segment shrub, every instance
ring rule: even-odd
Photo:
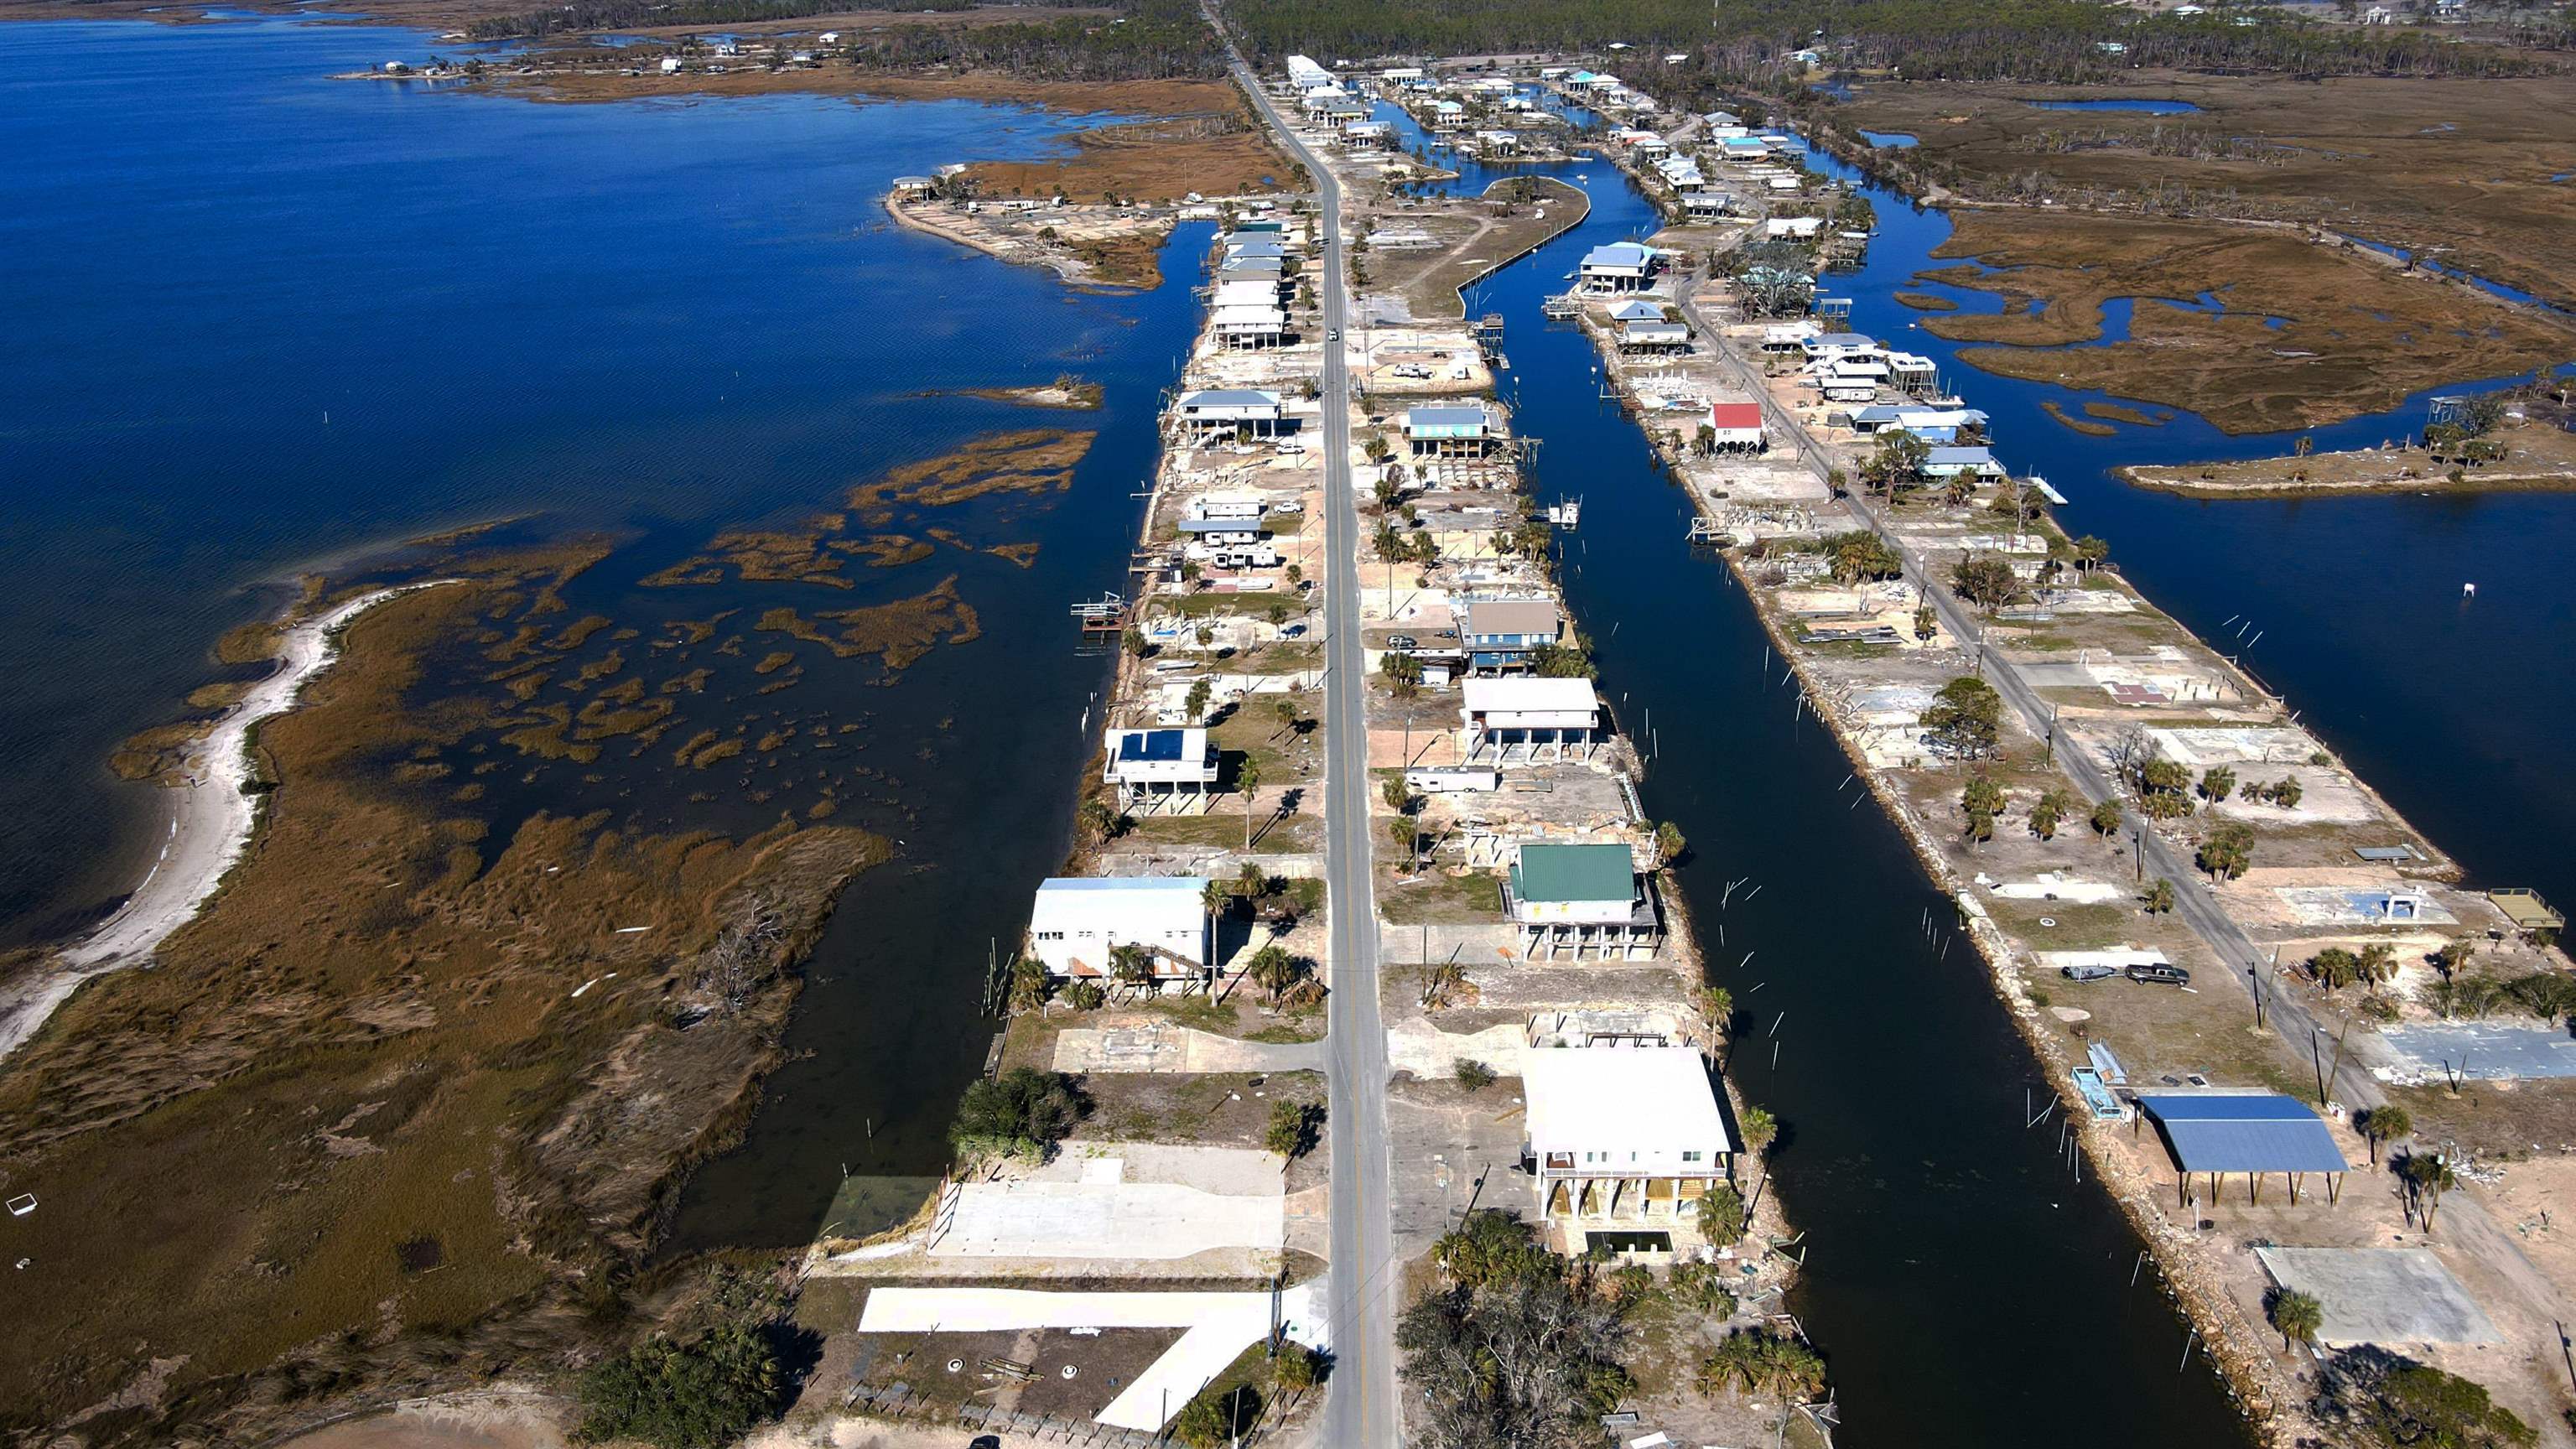
[[[716,1449],[741,1437],[779,1409],[784,1385],[773,1346],[757,1328],[729,1323],[684,1344],[659,1335],[584,1373],[577,1388],[582,1414],[577,1434],[584,1440],[635,1439],[666,1449]]]

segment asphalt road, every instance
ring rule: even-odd
[[[1350,466],[1349,381],[1343,344],[1328,339],[1320,383],[1323,413],[1328,566],[1326,573],[1326,873],[1331,931],[1327,1051],[1330,1262],[1327,1297],[1334,1362],[1328,1382],[1321,1442],[1339,1449],[1389,1449],[1400,1442],[1393,1321],[1398,1274],[1393,1255],[1389,1191],[1392,1161],[1385,1102],[1389,1068],[1379,1005],[1377,920],[1374,907],[1364,668],[1356,556],[1359,525]],[[1235,77],[1288,152],[1308,168],[1319,190],[1323,247],[1319,293],[1327,339],[1340,338],[1348,312],[1338,182],[1287,126],[1228,38]]]
[[[2057,762],[2088,800],[2122,799],[2125,825],[2145,878],[2165,878],[2175,883],[2176,912],[2250,990],[2262,992],[2264,1020],[2299,1054],[2331,1064],[2333,1095],[2351,1108],[2380,1104],[2385,1098],[2368,1067],[2387,1056],[2374,1032],[2351,1032],[2338,1052],[2332,1030],[2319,1023],[2297,991],[2280,991],[2270,975],[2268,958],[2225,913],[2192,859],[2132,809],[2099,761],[2077,749],[2057,752]],[[1956,594],[1935,582],[1918,552],[1906,546],[1878,507],[1856,492],[1839,501],[1854,525],[1878,533],[1898,550],[1905,572],[1945,627],[1977,661],[1978,671],[2039,739],[2051,737],[2055,712],[2013,663],[1986,649],[1983,624]],[[1830,457],[1801,419],[1775,401],[1756,373],[1688,299],[1695,287],[1685,282],[1681,310],[1706,343],[1722,352],[1741,387],[1760,402],[1772,428],[1799,448],[1801,459],[1822,478]]]

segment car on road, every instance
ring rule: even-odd
[[[2168,963],[2154,962],[2144,962],[2128,965],[2124,971],[2130,980],[2144,984],[2162,984],[2180,987],[2189,985],[2190,975],[2186,969]]]
[[[2061,974],[2067,979],[2079,982],[2089,982],[2110,978],[2121,974],[2118,968],[2105,963],[2068,964],[2061,967]]]
[[[1337,328],[1328,330],[1328,341],[1337,342],[1341,341],[1341,333],[1340,329]]]

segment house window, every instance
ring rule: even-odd
[[[1686,1150],[1681,1153],[1681,1160],[1686,1163],[1697,1163],[1701,1161],[1703,1156],[1702,1152],[1697,1150]]]

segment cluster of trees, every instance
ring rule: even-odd
[[[2341,1350],[2325,1365],[2322,1389],[2313,1407],[2339,1441],[2395,1446],[2428,1446],[2434,1449],[2513,1449],[2538,1442],[2536,1431],[2474,1382],[2373,1346]]]
[[[2392,979],[2396,970],[2394,948],[2386,943],[2369,943],[2358,952],[2339,946],[2320,949],[2305,965],[2309,973],[2325,990],[2332,991],[2355,985],[2373,986]]]
[[[1741,1329],[1729,1335],[1699,1367],[1694,1384],[1701,1392],[1716,1395],[1732,1385],[1754,1394],[1795,1402],[1810,1402],[1822,1393],[1827,1378],[1823,1358],[1806,1344],[1767,1329]]]
[[[1975,675],[1954,677],[1937,692],[1934,703],[1921,714],[1921,721],[1938,747],[1953,759],[1968,760],[1989,756],[1999,743],[2003,702],[1993,687]]]
[[[2003,608],[2027,596],[2027,589],[2009,561],[2001,557],[1981,557],[1964,558],[1953,566],[1951,581],[1953,589],[1964,601],[1989,612]]]
[[[1267,1403],[1260,1379],[1238,1380],[1231,1373],[1206,1387],[1172,1419],[1171,1436],[1192,1449],[1216,1449],[1236,1442],[1262,1422]],[[1293,1401],[1322,1382],[1329,1368],[1323,1355],[1294,1341],[1277,1342],[1265,1366],[1268,1391]]]
[[[1485,1449],[1496,1444],[1565,1449],[1599,1442],[1598,1416],[1614,1410],[1634,1387],[1620,1360],[1634,1336],[1628,1317],[1639,1298],[1617,1292],[1587,1264],[1567,1264],[1548,1252],[1529,1226],[1507,1213],[1479,1208],[1434,1247],[1448,1286],[1427,1291],[1401,1315],[1396,1343],[1408,1355],[1407,1378],[1423,1395],[1421,1441],[1435,1449]]]
[[[1867,580],[1881,580],[1901,576],[1903,569],[1902,557],[1897,548],[1876,532],[1863,529],[1832,534],[1822,539],[1820,547],[1835,581],[1847,585]]]
[[[1033,7],[1031,20],[985,26],[922,23],[890,25],[856,34],[846,45],[848,63],[866,69],[919,70],[942,66],[960,70],[1002,70],[1039,79],[1094,82],[1137,79],[1218,78],[1224,74],[1223,52],[1191,0],[1125,0],[1114,17],[1088,13],[1067,16]],[[838,0],[578,0],[566,5],[481,17],[467,26],[473,39],[489,41],[673,25],[731,26],[822,16],[847,10]],[[891,0],[888,10],[930,12],[969,9],[974,0]]]
[[[1019,1066],[971,1084],[961,1098],[950,1132],[952,1142],[963,1155],[1045,1156],[1089,1110],[1089,1104],[1074,1079],[1063,1074]]]
[[[710,1269],[704,1290],[679,1317],[677,1332],[659,1333],[589,1368],[575,1384],[581,1413],[576,1433],[581,1442],[637,1441],[666,1449],[719,1449],[781,1412],[792,1396],[791,1350],[798,1363],[810,1363],[810,1342],[789,1324],[792,1295],[773,1272],[721,1264]]]
[[[2216,880],[2230,880],[2240,877],[2250,867],[2254,837],[2251,827],[2241,822],[2227,822],[2216,827],[2203,839],[2196,853],[2196,864]]]
[[[1618,40],[1655,54],[1691,50],[1709,37],[1709,8],[1691,0],[1592,0],[1578,7],[1555,0],[1442,0],[1420,5],[1388,5],[1369,0],[1231,0],[1224,6],[1227,21],[1259,54],[1270,58],[1301,51],[1323,58],[1593,50]]]
[[[2293,776],[2267,783],[2248,779],[2240,784],[2233,768],[2219,766],[2205,771],[2197,789],[2202,798],[2214,805],[2226,801],[2232,795],[2244,801],[2270,803],[2285,809],[2297,806],[2304,797],[2304,787]]]
[[[729,1322],[682,1341],[658,1335],[590,1369],[577,1384],[582,1413],[577,1434],[582,1441],[637,1440],[666,1449],[717,1449],[738,1439],[782,1408],[786,1382],[774,1346],[759,1326]]]
[[[2492,47],[2460,44],[2397,26],[2338,29],[2274,10],[2218,8],[2199,16],[2151,15],[2070,0],[1856,0],[1720,0],[1714,29],[1723,42],[1710,56],[1710,70],[1751,82],[1776,78],[1779,55],[1815,45],[1822,34],[1835,66],[1957,81],[2100,82],[2137,67],[2267,72],[2309,77],[2336,75],[2501,76],[2537,73],[2541,63]]]

